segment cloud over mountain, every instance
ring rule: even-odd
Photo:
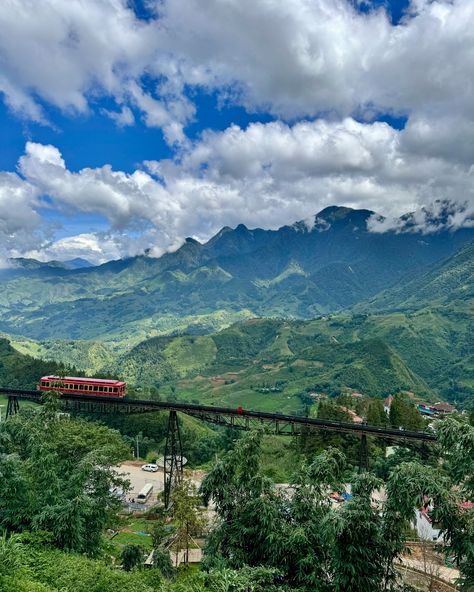
[[[187,235],[206,240],[222,226],[239,224],[275,228],[296,219],[306,219],[330,203],[375,210],[385,217],[371,221],[374,232],[397,227],[399,214],[414,210],[429,211],[437,201],[457,203],[450,219],[454,228],[471,222],[474,207],[473,182],[474,105],[472,98],[474,63],[474,5],[471,0],[412,0],[402,20],[394,26],[383,8],[361,12],[348,0],[290,0],[283,2],[240,0],[151,0],[146,3],[148,18],[139,18],[126,0],[49,0],[39,3],[29,0],[9,0],[0,7],[0,92],[11,109],[25,118],[48,124],[50,106],[71,118],[97,112],[123,129],[141,121],[148,127],[161,129],[173,156],[139,163],[132,172],[109,166],[72,168],[55,145],[29,141],[16,171],[0,173],[0,256],[45,250],[49,256],[67,252],[98,260],[118,254],[126,255],[151,247],[156,254],[177,246]],[[200,116],[195,102],[197,93],[215,94],[222,105],[241,105],[249,112],[269,114],[275,121],[203,131],[192,139],[186,135],[189,125]],[[44,210],[55,210],[69,217],[81,212],[101,215],[110,225],[105,231],[55,239],[54,228],[45,221]],[[378,120],[380,116],[407,118],[401,131]],[[419,228],[432,229],[432,217],[418,214],[415,221]]]
[[[174,160],[149,161],[131,174],[113,170],[109,165],[70,172],[58,148],[28,142],[18,165],[22,177],[7,175],[4,179],[14,180],[25,194],[25,217],[38,204],[37,195],[49,195],[48,206],[70,214],[92,212],[100,214],[109,221],[110,231],[94,237],[94,244],[78,238],[70,255],[79,256],[78,246],[84,245],[83,256],[97,260],[97,244],[103,244],[104,254],[134,254],[150,247],[156,255],[176,246],[188,235],[205,241],[223,226],[243,224],[274,229],[296,219],[306,219],[328,205],[336,204],[378,211],[384,215],[384,220],[373,219],[371,229],[378,232],[401,227],[397,216],[418,209],[410,224],[432,232],[434,224],[456,227],[471,224],[474,200],[471,167],[439,156],[416,154],[406,147],[406,137],[414,138],[412,129],[398,131],[384,123],[363,124],[349,118],[341,122],[301,122],[291,126],[282,123],[252,124],[245,130],[234,126],[222,132],[210,132]],[[435,200],[448,200],[451,208],[448,219],[433,223],[440,213]],[[63,239],[57,246],[58,252],[66,244]],[[49,252],[54,255],[54,247],[48,245]],[[21,209],[14,214],[21,217]]]

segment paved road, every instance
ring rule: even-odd
[[[140,467],[145,463],[132,461],[126,461],[117,467],[119,471],[124,477],[130,481],[131,488],[127,496],[127,500],[136,499],[138,494],[145,484],[149,483],[153,484],[153,491],[147,503],[145,504],[134,504],[132,505],[134,509],[141,509],[145,510],[156,502],[157,496],[164,488],[163,472],[161,470],[155,473],[143,471]]]
[[[162,468],[157,472],[147,472],[142,470],[143,462],[131,461],[127,461],[118,466],[117,469],[124,477],[130,481],[131,487],[130,491],[127,495],[127,500],[136,499],[138,494],[145,484],[149,483],[153,484],[153,492],[146,504],[129,504],[133,509],[144,510],[148,508],[156,502],[158,494],[164,490],[164,478]],[[198,488],[203,477],[204,473],[200,471],[185,471],[185,476],[191,479]]]

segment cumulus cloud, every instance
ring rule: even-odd
[[[100,214],[110,222],[110,232],[100,234],[87,234],[43,245],[42,251],[63,258],[82,254],[96,261],[142,252],[149,247],[155,256],[179,245],[187,235],[205,241],[223,226],[239,224],[275,228],[299,219],[306,220],[325,207],[334,204],[374,210],[384,217],[371,219],[370,230],[375,231],[422,229],[427,232],[438,230],[440,225],[453,229],[472,224],[474,204],[473,166],[467,162],[457,161],[439,151],[424,154],[417,151],[417,129],[425,136],[428,132],[424,125],[415,125],[399,132],[383,122],[363,123],[347,118],[341,121],[306,121],[290,125],[279,122],[250,124],[245,130],[233,125],[222,132],[206,132],[201,139],[181,151],[179,159],[144,162],[142,168],[130,173],[113,170],[110,165],[71,172],[57,147],[28,142],[18,167],[21,177],[11,173],[7,178],[21,188],[18,199],[37,225],[38,217],[34,209],[38,195],[48,195],[50,206],[73,216],[76,212]],[[413,211],[419,212],[403,222],[398,221],[399,215]]]
[[[14,173],[6,173],[0,172],[0,267],[4,267],[10,255],[18,249],[23,250],[31,247],[41,238],[41,218],[35,209],[39,204],[39,192],[37,188]]]
[[[175,152],[174,159],[147,162],[130,174],[107,166],[71,171],[57,147],[29,142],[15,173],[0,173],[0,239],[5,253],[35,251],[34,242],[42,245],[41,253],[62,258],[85,252],[98,261],[151,248],[154,255],[175,247],[189,234],[203,241],[225,225],[244,224],[274,228],[297,219],[307,220],[325,206],[335,204],[372,209],[384,215],[371,220],[371,230],[406,229],[408,223],[396,221],[406,211],[420,211],[409,220],[410,227],[433,231],[440,202],[457,204],[442,216],[445,227],[456,228],[471,224],[473,204],[474,103],[472,99],[474,62],[474,3],[470,0],[412,0],[403,20],[393,27],[383,8],[360,14],[348,0],[289,0],[282,2],[239,0],[156,0],[148,2],[151,18],[139,20],[126,0],[45,0],[10,0],[0,4],[0,90],[9,106],[28,118],[46,123],[45,104],[50,104],[70,114],[86,113],[104,98],[110,99],[102,113],[124,127],[141,119],[147,126],[160,128]],[[186,136],[186,126],[197,116],[192,96],[196,89],[217,94],[221,102],[238,103],[250,111],[262,110],[284,120],[205,132],[193,143]],[[40,215],[40,206],[57,209],[66,215],[81,212],[100,214],[111,224],[108,233],[87,233],[54,242]],[[400,131],[373,119],[381,112],[408,116],[406,128]]]
[[[36,120],[44,120],[41,103],[49,103],[69,112],[86,112],[94,100],[104,95],[115,99],[119,108],[113,117],[119,125],[131,122],[130,106],[140,110],[146,125],[162,127],[170,144],[184,141],[183,130],[196,114],[187,89],[217,90],[223,101],[238,102],[250,110],[265,110],[285,118],[316,116],[331,113],[342,117],[356,114],[370,118],[378,111],[443,116],[453,112],[462,117],[473,118],[472,78],[465,75],[474,69],[474,5],[471,0],[413,1],[405,17],[396,27],[391,24],[383,8],[362,15],[348,0],[288,0],[284,3],[247,0],[159,0],[149,3],[154,18],[139,20],[126,0],[49,0],[39,3],[29,0],[10,0],[0,5],[0,89],[10,106]]]

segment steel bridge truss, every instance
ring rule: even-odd
[[[367,437],[371,436],[390,441],[407,442],[433,442],[437,437],[432,433],[401,430],[379,427],[366,424],[356,424],[274,413],[242,410],[184,403],[99,397],[69,393],[61,393],[62,409],[66,411],[74,411],[86,413],[143,413],[168,411],[169,415],[164,460],[164,487],[165,507],[169,505],[173,488],[181,481],[183,473],[183,452],[178,417],[178,411],[212,424],[240,430],[264,429],[266,433],[285,436],[298,436],[322,431],[352,435],[360,438],[359,470],[367,470],[369,465],[368,442]],[[8,394],[7,418],[19,411],[19,400],[26,400],[43,403],[42,392],[9,388],[0,388],[0,393]]]

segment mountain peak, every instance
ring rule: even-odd
[[[185,242],[185,244],[200,246],[201,246],[201,243],[195,239],[191,237],[186,237]]]
[[[366,230],[368,219],[376,213],[366,209],[355,209],[347,207],[335,206],[329,206],[318,213],[315,217],[315,227],[322,224],[323,227],[328,225],[345,226],[349,226],[356,230]]]
[[[355,209],[347,207],[341,206],[329,206],[320,211],[315,217],[328,221],[345,220],[362,219],[366,219],[373,215],[375,212],[365,209]]]

